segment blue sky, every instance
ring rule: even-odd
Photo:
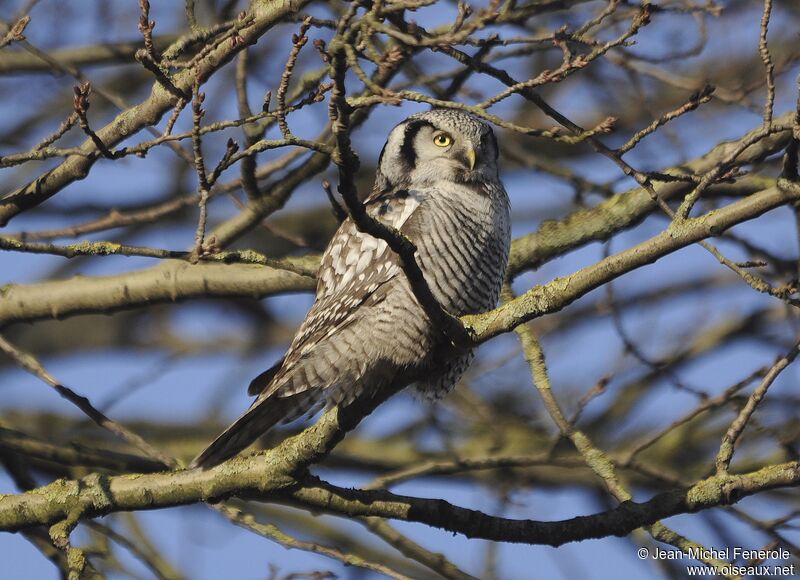
[[[175,360],[154,349],[134,352],[113,347],[42,359],[52,374],[94,401],[102,401],[119,388],[146,378],[145,384],[112,408],[112,417],[123,422],[139,419],[190,424],[205,417],[215,404],[227,419],[233,419],[250,403],[244,388],[248,380],[281,355],[280,349],[266,349],[252,356],[230,351],[204,352]],[[334,570],[344,578],[369,578],[373,576],[305,552],[291,551],[233,526],[209,508],[194,506],[141,514],[142,523],[171,561],[193,578],[265,578],[272,563],[284,571]],[[50,212],[29,212],[14,220],[7,231],[43,229],[64,224],[73,209],[90,202],[113,208],[160,198],[171,175],[172,153],[155,149],[145,160],[99,161],[87,179],[72,184],[46,204]],[[652,575],[655,568],[636,559],[637,539],[609,538],[554,547],[499,545],[500,578],[634,578]],[[609,320],[600,317],[596,322],[543,338],[552,380],[559,397],[569,405],[623,359],[624,365],[610,385],[608,399],[642,369],[621,356],[623,348]],[[717,292],[671,302],[661,308],[625,313],[626,330],[654,357],[681,343],[690,330],[775,303],[740,284]],[[395,492],[423,497],[443,497],[452,503],[510,517],[550,520],[592,513],[600,509],[598,502],[581,487],[533,488],[513,492],[511,505],[499,511],[495,497],[484,487],[430,478],[398,485]],[[648,138],[627,160],[643,169],[663,168],[702,153],[720,140],[737,137],[760,124],[759,115],[733,108],[722,114],[700,110],[669,126],[680,145],[661,135]],[[542,216],[550,217],[568,204],[572,193],[566,185],[534,171],[508,170],[503,177],[514,207],[514,237],[536,230]],[[62,257],[1,253],[0,283],[29,283],[55,276],[98,276],[148,268],[155,260],[121,257],[76,262],[65,272]],[[776,351],[753,341],[744,341],[682,369],[681,380],[714,394],[775,358]],[[725,269],[697,245],[625,276],[616,286],[623,295],[681,280],[697,280]],[[223,308],[206,302],[177,305],[168,319],[169,329],[181,336],[212,339],[246,333],[249,322]],[[9,366],[0,366],[0,389],[4,409],[50,411],[77,417],[79,413],[37,379]],[[22,111],[37,109],[60,95],[68,103],[71,79],[40,76],[31,84],[16,84],[14,97],[7,96],[16,78],[0,76],[0,127],[9,128]],[[408,523],[396,523],[398,529],[433,550],[440,551],[475,575],[481,575],[488,543]],[[665,425],[696,404],[696,399],[659,383],[620,432],[606,435],[615,441],[629,433]],[[0,534],[3,578],[57,578],[55,570],[22,536]],[[751,15],[709,23],[710,55],[756,51],[758,30]],[[786,257],[797,257],[798,248],[785,243],[794,228],[790,211],[781,208],[735,230]],[[374,161],[389,127],[423,106],[408,104],[378,111],[355,135],[354,146],[365,162]],[[599,260],[604,253],[601,244],[592,244],[520,277],[514,286],[521,291]],[[504,387],[528,394],[544,423],[544,417],[521,355],[477,380],[478,393]],[[366,432],[390,428],[423,411],[423,404],[404,394],[382,407],[360,427]],[[597,107],[613,116],[589,84],[575,81],[557,95],[559,109],[579,119],[587,108]],[[130,237],[127,242],[177,250],[190,247],[194,233],[192,228],[157,228]],[[62,38],[50,38],[48,27],[37,28],[37,11],[26,35],[37,46],[83,44],[88,33],[77,24],[61,30]],[[654,28],[633,50],[651,54],[690,35],[676,18],[674,25]],[[696,540],[720,548],[715,531],[696,516],[679,516],[665,523]],[[271,312],[297,324],[310,304],[310,295],[267,298]],[[233,91],[224,91],[229,74],[213,78],[206,92],[217,96],[210,119],[236,117]],[[599,182],[620,178],[617,169],[605,159],[585,156],[572,161],[575,170]],[[617,252],[661,231],[666,222],[656,216],[614,239],[612,249]],[[324,103],[289,120],[297,134],[312,138],[325,116]],[[286,207],[286,212],[326,203],[317,179],[303,186]],[[767,542],[725,513],[717,516],[735,537],[749,538],[748,548],[759,548]],[[780,80],[777,115],[793,107],[795,69]],[[136,38],[135,21],[110,23],[103,40]],[[508,335],[482,347],[482,360],[492,360],[517,343]],[[360,525],[327,515],[320,519],[357,538],[367,537]],[[352,486],[366,481],[364,474],[320,470],[335,483]],[[770,392],[787,394],[796,385],[799,371],[790,367]],[[211,205],[211,223],[218,223],[236,210],[222,199]],[[4,191],[36,174],[4,170]],[[767,514],[774,507],[757,497],[739,504],[754,513]],[[170,30],[173,11],[153,8],[161,33]],[[258,102],[267,86],[255,79],[271,77],[268,69],[251,81],[252,100]],[[122,550],[119,557],[145,578],[149,572]],[[0,144],[0,154],[25,149],[30,143]],[[519,102],[511,99],[492,112],[510,114]],[[13,484],[0,473],[0,493],[14,492]],[[589,416],[605,408],[603,396],[586,411]],[[718,246],[735,259],[738,249],[723,242]],[[107,70],[90,68],[89,77],[103,79]],[[111,231],[88,239],[109,239],[120,233]],[[186,176],[186,192],[194,187],[191,173]],[[433,21],[446,15],[435,11],[426,13]],[[600,290],[573,306],[599,298]],[[631,184],[621,179],[615,186],[622,191]],[[488,92],[497,88],[488,82],[480,87]],[[775,31],[780,32],[783,21],[775,19]],[[305,537],[286,523],[286,531]],[[289,508],[278,508],[276,513],[292,514]],[[210,142],[209,155],[220,155]],[[275,47],[283,55],[289,46]],[[42,127],[37,137],[53,129]]]

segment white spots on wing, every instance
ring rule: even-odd
[[[356,264],[356,271],[361,273],[359,277],[360,280],[363,280],[363,272],[372,260],[373,256],[373,250],[370,248],[365,250],[364,246],[368,244],[364,244],[362,247],[362,252],[358,259],[358,261]]]
[[[344,288],[348,288],[351,284],[354,276],[355,275],[355,271],[353,267],[348,267],[344,273],[339,286],[338,291],[342,291]]]
[[[379,240],[371,236],[366,236],[362,235],[361,246],[361,252],[372,252],[379,248],[379,242],[385,244],[384,240]]]
[[[327,293],[334,285],[334,279],[333,270],[326,268],[321,273],[320,277],[322,284],[324,288],[324,293]]]
[[[310,350],[322,340],[337,333],[356,310],[383,284],[400,274],[401,270],[394,255],[385,241],[359,231],[351,221],[346,221],[334,237],[323,257],[319,274],[319,281],[316,302],[295,338],[292,348],[302,355]],[[368,213],[395,228],[401,228],[409,219],[426,196],[420,192],[387,192],[381,204],[368,205]]]
[[[355,264],[358,261],[361,248],[361,244],[359,244],[355,252],[351,245],[348,245],[348,250],[344,258],[344,263],[348,268]],[[363,234],[358,233],[355,238],[357,238]]]
[[[343,241],[338,240],[330,246],[329,255],[332,263],[335,268],[341,257],[341,252],[344,244]]]
[[[397,269],[396,263],[385,261],[376,265],[376,273],[381,274],[385,271],[395,272]]]
[[[384,257],[384,255],[388,247],[386,243],[367,234],[353,230],[346,243],[334,243],[328,254],[330,258],[330,268],[324,268],[320,275],[324,285],[326,293],[332,291],[339,293],[351,287],[356,281],[363,282],[367,277],[367,272],[372,266],[379,267],[385,264],[379,260]]]

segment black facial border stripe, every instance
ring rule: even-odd
[[[499,157],[499,148],[496,136],[491,128],[490,128],[488,132],[484,134],[485,138],[492,143],[494,152],[495,162]]]
[[[402,159],[408,166],[409,171],[414,169],[416,165],[416,154],[413,143],[416,136],[423,126],[428,126],[436,130],[436,127],[429,121],[421,119],[417,119],[408,123],[405,129],[403,142],[400,149],[400,155]]]

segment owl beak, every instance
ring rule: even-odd
[[[466,156],[469,163],[469,168],[471,172],[474,168],[477,160],[477,155],[475,149],[471,146],[469,146],[466,151]]]

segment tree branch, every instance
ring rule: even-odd
[[[316,283],[314,277],[265,266],[233,265],[202,263],[194,265],[179,261],[168,260],[153,268],[119,275],[92,278],[78,277],[62,281],[52,281],[23,285],[10,284],[0,287],[0,328],[12,322],[33,321],[48,318],[60,318],[78,314],[115,312],[119,310],[180,301],[193,298],[224,297],[245,297],[256,298],[290,292],[314,290]]]
[[[569,276],[557,278],[547,284],[534,287],[519,297],[486,314],[466,316],[462,319],[481,342],[508,331],[521,323],[560,310],[592,290],[637,268],[652,263],[669,254],[706,238],[718,235],[734,225],[750,220],[778,207],[800,200],[800,188],[783,188],[773,187],[696,218],[690,218],[679,224],[673,222],[667,229],[658,235],[629,249],[604,259]]]
[[[308,4],[308,0],[254,0],[251,7],[254,18],[252,23],[237,31],[243,42],[224,42],[213,47],[194,67],[176,73],[171,79],[172,85],[184,93],[190,93],[195,83],[203,81],[232,59],[244,47],[255,42],[279,21]],[[0,199],[0,227],[4,227],[16,215],[45,201],[73,182],[87,176],[97,157],[71,156],[54,169],[48,171],[25,186]],[[141,103],[122,112],[110,123],[96,132],[98,138],[109,148],[145,128],[158,123],[162,116],[176,104],[179,98],[166,89],[159,82],[154,82],[150,96]],[[88,139],[80,148],[88,153],[96,151],[98,147]]]

